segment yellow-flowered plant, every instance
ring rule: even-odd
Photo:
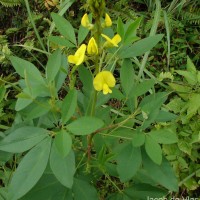
[[[95,89],[95,90],[99,91],[103,91],[103,95],[104,93],[105,95],[109,93],[112,93],[112,90],[110,88],[114,87],[116,83],[116,81],[113,75],[110,71],[101,71],[103,72],[99,72],[96,76],[93,81],[93,85]]]
[[[106,13],[105,16],[105,26],[108,27],[112,26],[112,21],[109,15]]]
[[[98,47],[96,42],[93,36],[89,41],[87,48],[87,53],[90,55],[97,55],[98,53]]]
[[[78,66],[79,65],[83,63],[85,57],[86,45],[84,44],[82,44],[75,53],[74,55],[69,55],[68,58],[68,62],[74,64]]]
[[[86,28],[91,29],[92,29],[94,25],[91,23],[90,24],[89,18],[87,13],[85,13],[82,18],[81,21],[81,25]]]
[[[106,41],[104,44],[105,47],[118,47],[118,45],[121,40],[121,38],[119,34],[116,34],[112,39],[107,36],[103,34],[100,35],[107,40]]]

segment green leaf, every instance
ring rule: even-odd
[[[169,129],[159,129],[161,130],[156,130],[152,131],[149,133],[152,139],[156,141],[157,143],[166,144],[171,144],[176,143],[178,142],[178,138],[175,131],[174,133],[173,130]]]
[[[135,84],[131,91],[131,94],[133,94],[129,97],[135,96],[137,97],[142,95],[149,91],[154,85],[155,83],[155,81],[151,79],[152,80],[145,80],[142,82],[136,85]]]
[[[62,130],[56,134],[55,139],[55,144],[60,155],[63,157],[68,156],[66,155],[70,152],[72,145],[72,139],[68,132],[64,131],[66,130]]]
[[[48,136],[48,131],[44,129],[35,127],[34,127],[27,126],[23,127],[16,129],[7,136],[2,140],[0,142],[0,150],[2,150],[8,152],[17,153],[21,153],[30,149],[37,144],[46,137]]]
[[[69,63],[68,63],[66,55],[62,54],[62,58],[61,67],[56,77],[55,78],[55,85],[57,92],[60,90],[63,85],[68,74]]]
[[[25,98],[18,98],[16,102],[15,109],[17,111],[19,111],[23,109],[29,105],[33,102],[33,99],[29,98],[31,99]],[[24,95],[24,93],[21,93],[21,95]]]
[[[156,182],[160,185],[163,186],[168,189],[168,190],[177,192],[178,190],[178,182],[174,172],[168,161],[164,158],[162,164],[160,165],[155,164],[145,153],[144,151],[142,155],[144,169],[148,175],[152,180]]]
[[[97,193],[96,189],[91,185],[87,182],[79,179],[75,179],[73,187],[74,196],[74,200],[97,200],[99,199]]]
[[[123,148],[119,153],[117,156],[117,170],[121,181],[124,182],[128,181],[136,174],[140,167],[142,161],[140,148],[136,148],[134,147],[130,144],[129,144]]]
[[[131,199],[147,200],[148,198],[146,197],[149,197],[149,200],[154,199],[154,198],[157,199],[161,198],[167,194],[167,191],[159,187],[154,186],[147,184],[141,183],[143,184],[134,184],[132,187],[125,189],[125,194],[127,194],[127,196],[131,197]]]
[[[21,113],[22,116],[25,116],[26,120],[29,120],[39,118],[41,116],[45,115],[51,108],[51,107],[49,103],[49,99],[47,98],[37,98],[36,101],[32,102],[30,105],[26,106]]]
[[[66,20],[66,19],[55,13],[51,13],[52,18],[56,26],[56,27],[60,33],[74,44],[76,44],[76,39],[74,29],[70,23],[70,22]]]
[[[130,46],[122,48],[119,53],[119,57],[123,59],[124,58],[129,58],[143,55],[144,53],[149,51],[163,38],[163,34],[159,34],[157,35],[148,37],[144,39],[140,40],[136,42]]]
[[[78,45],[79,45],[84,41],[87,36],[89,32],[89,29],[86,28],[82,26],[81,25],[78,31]]]
[[[73,200],[72,196],[72,192],[67,188],[61,184],[60,183],[51,172],[47,171],[49,172],[45,172],[41,178],[31,191],[29,191],[26,195],[19,199],[22,200],[41,200],[39,199],[46,200],[57,200],[55,199],[62,200]]]
[[[184,77],[189,84],[194,85],[197,83],[197,75],[192,73],[192,72],[180,70],[176,70],[174,71],[180,75],[184,76]]]
[[[64,99],[62,103],[61,112],[62,125],[63,124],[65,124],[73,115],[76,109],[77,105],[77,91],[74,89],[70,91],[69,92]]]
[[[187,119],[189,119],[196,114],[200,107],[200,94],[196,93],[193,93],[195,94],[191,94],[189,97],[189,101],[186,103],[185,107],[187,108]]]
[[[136,30],[138,29],[142,18],[140,17],[141,18],[137,18],[134,22],[130,24],[125,34],[124,39],[124,43],[131,43],[133,38],[135,38],[136,34]]]
[[[162,163],[162,151],[160,145],[153,139],[148,135],[146,135],[145,142],[145,149],[147,154],[152,160],[154,162],[159,165]]]
[[[27,74],[29,78],[30,84],[34,85],[34,83],[40,84],[44,84],[45,86],[45,83],[43,77],[41,75],[40,71],[31,63],[18,57],[12,56],[10,58],[12,64],[16,71],[21,77],[25,78],[25,74]]]
[[[60,46],[68,47],[71,48],[75,47],[75,45],[71,43],[71,42],[64,38],[59,36],[50,36],[48,37],[49,41],[50,41]]]
[[[132,137],[132,143],[133,147],[139,147],[143,145],[145,141],[145,135],[142,133],[135,133]]]
[[[195,66],[192,61],[189,57],[188,55],[187,57],[187,70],[192,73],[195,74],[196,74],[197,71]]]
[[[123,41],[124,35],[124,25],[121,18],[119,17],[118,16],[117,25],[117,32],[121,37]]]
[[[157,122],[165,122],[175,120],[177,117],[178,116],[174,114],[163,110],[160,110],[155,120]]]
[[[46,68],[46,77],[48,81],[49,82],[54,80],[61,66],[61,50],[59,49],[57,49],[53,54],[49,56]]]
[[[18,199],[27,193],[38,181],[42,175],[46,167],[48,162],[51,144],[51,139],[52,138],[48,137],[40,143],[27,153],[19,164],[19,165],[13,176],[9,186],[9,199],[15,200]]]
[[[50,166],[55,176],[59,181],[62,184],[66,187],[69,188],[71,188],[73,184],[73,179],[75,172],[75,156],[73,151],[72,151],[65,157],[63,157],[58,151],[55,142],[54,142],[51,149],[50,160]]]
[[[87,96],[91,96],[90,95],[93,90],[93,77],[90,71],[86,68],[82,66],[81,65],[78,69],[79,76],[81,81],[83,84],[83,90],[84,94],[86,94]]]
[[[100,119],[94,117],[84,116],[86,117],[82,117],[73,122],[68,125],[67,124],[67,129],[75,135],[86,135],[90,134],[99,129],[104,125],[104,122]]]
[[[126,95],[127,96],[128,96],[134,84],[134,78],[135,76],[133,68],[132,61],[129,59],[124,59],[120,72],[120,78],[122,87]]]

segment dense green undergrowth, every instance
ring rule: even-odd
[[[161,198],[165,199],[182,198],[193,198],[197,200],[199,196],[200,172],[199,157],[200,128],[199,117],[200,111],[199,30],[199,24],[198,1],[123,1],[106,1],[106,8],[104,0],[77,1],[73,0],[57,1],[0,0],[0,7],[2,11],[0,15],[0,104],[0,199],[12,200],[16,199],[29,200],[43,199],[90,200],[100,199],[141,200]],[[83,14],[88,13],[88,18]]]

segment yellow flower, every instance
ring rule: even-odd
[[[87,48],[87,50],[88,54],[93,55],[97,55],[98,53],[98,47],[96,42],[94,38],[92,37],[89,41]]]
[[[111,39],[107,36],[103,34],[100,35],[107,40],[104,45],[106,47],[118,47],[118,44],[121,40],[121,38],[119,34],[117,34]]]
[[[93,24],[90,23],[87,13],[85,14],[84,14],[81,20],[81,25],[86,28],[91,29],[93,28]]]
[[[106,13],[105,16],[105,26],[108,27],[112,26],[112,21],[109,15]]]
[[[99,91],[103,90],[103,94],[105,94],[105,95],[109,93],[112,93],[112,89],[111,91],[110,87],[114,87],[116,83],[116,81],[113,75],[110,71],[101,71],[103,72],[99,72],[96,76],[93,81],[93,85],[95,89],[95,90]]]
[[[86,45],[84,44],[83,43],[75,53],[74,55],[69,55],[68,57],[68,61],[69,63],[76,64],[77,66],[81,64],[84,60],[85,57]]]

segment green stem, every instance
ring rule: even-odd
[[[38,31],[36,27],[33,19],[31,13],[29,4],[28,0],[25,0],[25,3],[29,17],[30,20],[32,25],[37,38],[43,50],[46,52],[46,50],[42,41],[39,35]]]

